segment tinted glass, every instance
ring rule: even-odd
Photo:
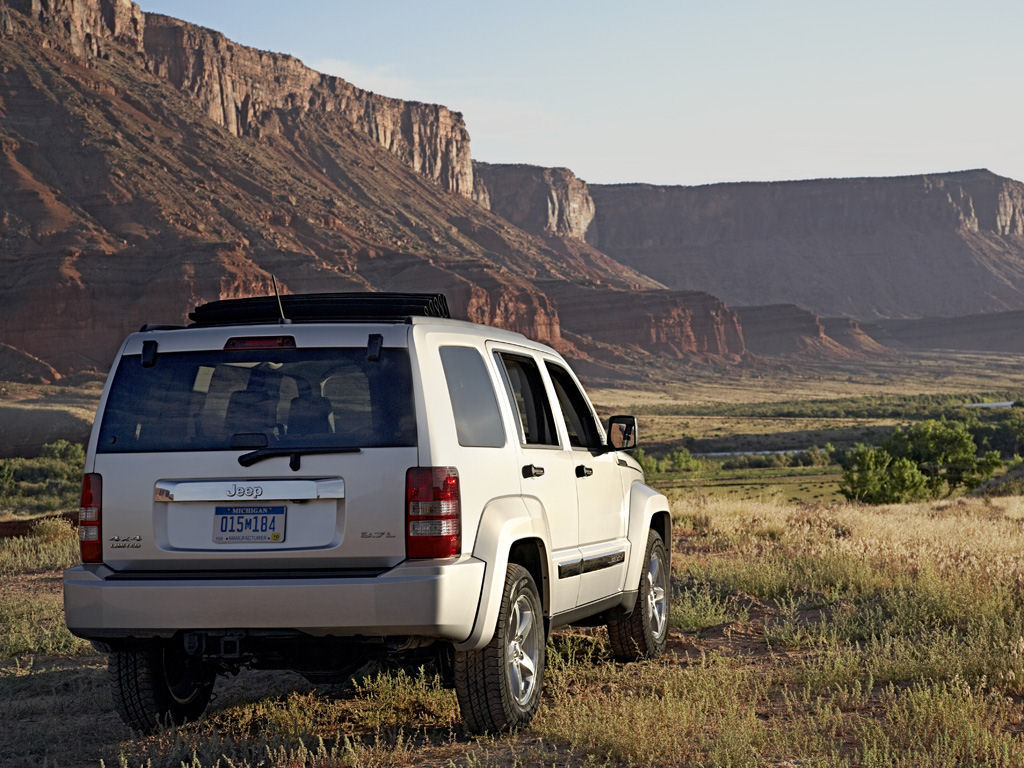
[[[547,362],[547,368],[552,380],[572,446],[586,448],[597,448],[601,442],[592,412],[583,394],[569,373],[561,367]]]
[[[486,447],[501,447],[505,445],[505,434],[491,381],[485,367],[484,359],[478,350],[470,347],[448,346],[439,349],[454,415],[459,444],[463,446]]]
[[[497,356],[502,365],[509,396],[519,417],[522,441],[528,445],[559,445],[551,410],[538,367],[532,359],[516,355],[498,354]]]
[[[384,349],[378,361],[367,361],[366,348],[214,351],[159,354],[153,367],[143,367],[140,356],[124,356],[119,363],[102,420],[98,452],[128,452],[214,450],[248,447],[262,435],[270,447],[372,447],[416,445],[416,432],[409,359],[406,349]]]

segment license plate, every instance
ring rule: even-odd
[[[213,529],[213,542],[220,544],[243,543],[279,543],[285,540],[286,506],[217,506],[215,510]]]

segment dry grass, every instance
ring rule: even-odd
[[[173,766],[539,765],[880,766],[1024,766],[1021,703],[1024,685],[1024,499],[971,499],[886,507],[722,501],[679,494],[676,498],[673,629],[665,658],[622,666],[611,661],[603,630],[574,630],[553,636],[544,705],[528,732],[475,740],[461,732],[454,697],[429,675],[377,674],[352,687],[316,688],[291,673],[246,673],[220,684],[213,708],[203,722],[134,740],[112,714],[101,658],[86,648],[62,649],[37,638],[0,665],[0,719],[20,726],[0,731],[4,765],[78,765]],[[37,605],[58,604],[59,578],[51,573],[6,578],[5,600]]]

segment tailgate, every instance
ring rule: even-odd
[[[96,457],[95,470],[103,479],[102,541],[104,562],[116,570],[244,570],[387,568],[405,559],[404,516],[404,477],[406,469],[417,464],[415,447],[364,449],[358,454],[303,456],[300,473],[290,471],[288,457],[275,457],[248,468],[239,467],[236,453],[101,454]],[[202,472],[196,472],[197,461],[201,463]]]

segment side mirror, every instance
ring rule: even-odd
[[[608,436],[608,448],[612,450],[630,450],[636,447],[638,438],[637,421],[636,416],[620,415],[609,417],[607,432]]]

